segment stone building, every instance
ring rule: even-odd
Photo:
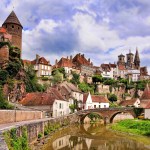
[[[48,93],[42,93],[38,92],[34,93],[30,93],[26,94],[26,96],[19,102],[24,106],[28,106],[28,108],[36,110],[44,111],[45,112],[45,116],[50,117],[58,117],[69,114],[69,104],[67,100],[62,97],[61,93],[57,90],[53,88],[51,88]]]
[[[21,24],[14,11],[13,10],[7,18],[2,25],[2,27],[6,29],[8,33],[12,36],[12,45],[16,46],[17,47],[21,50],[22,50],[22,32],[23,26]]]

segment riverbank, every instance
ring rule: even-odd
[[[136,120],[138,119],[131,120],[127,119],[129,120],[123,120],[117,123],[112,125],[111,128],[113,130],[127,133],[131,134],[129,133],[133,134],[146,136],[150,136],[150,120]]]

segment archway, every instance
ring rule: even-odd
[[[110,123],[113,123],[114,119],[118,114],[123,114],[119,116],[121,117],[119,119],[118,117],[118,122],[119,120],[130,119],[134,119],[135,116],[130,112],[126,111],[117,111],[119,112],[115,112],[110,118]]]
[[[85,118],[91,114],[95,114],[99,116],[100,119],[104,120],[104,118],[102,114],[97,112],[90,112],[86,114],[84,114],[84,115],[80,117],[80,123],[84,123]],[[93,118],[94,120],[94,115]],[[91,117],[92,117],[92,116],[91,115]]]

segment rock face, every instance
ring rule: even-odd
[[[12,82],[8,84],[8,83],[4,85],[3,90],[4,95],[7,100],[8,98],[8,101],[12,102],[16,102],[23,98],[26,93],[26,86],[24,82],[26,78],[26,76],[24,70],[20,70],[14,79],[15,80],[10,81]]]

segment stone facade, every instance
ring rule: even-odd
[[[0,49],[0,64],[2,64],[6,62],[8,62],[9,58],[9,49],[7,45],[6,45],[1,48]]]

